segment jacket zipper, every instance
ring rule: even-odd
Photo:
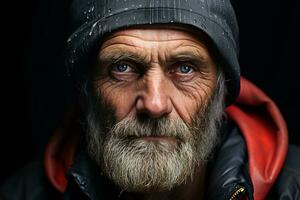
[[[244,195],[246,191],[245,187],[241,186],[237,186],[235,190],[229,199],[230,200],[237,200]]]

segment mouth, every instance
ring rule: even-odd
[[[160,143],[169,143],[173,145],[175,145],[179,142],[178,141],[175,137],[167,136],[144,136],[137,139],[145,141],[147,142]]]

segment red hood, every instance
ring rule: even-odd
[[[239,126],[246,141],[249,161],[249,172],[254,188],[254,199],[260,200],[264,199],[278,175],[281,169],[286,156],[288,143],[288,135],[285,123],[275,103],[253,84],[245,79],[241,77],[241,92],[235,103],[226,109],[228,116]],[[46,148],[44,162],[48,178],[55,188],[62,192],[66,190],[67,182],[65,177],[65,173],[72,163],[76,146],[79,139],[77,132],[81,129],[75,124],[73,119],[74,113],[69,113],[66,127],[72,127],[65,129],[61,129],[56,132],[50,140]]]
[[[254,188],[254,199],[260,200],[265,198],[272,185],[275,181],[282,167],[287,153],[288,141],[288,134],[286,125],[282,116],[279,110],[273,101],[257,87],[246,79],[241,78],[241,89],[240,94],[235,103],[227,108],[226,111],[228,115],[239,127],[246,141],[249,161],[249,172]]]

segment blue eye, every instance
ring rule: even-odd
[[[116,64],[113,68],[114,71],[119,72],[123,72],[127,71],[130,67],[129,65],[120,63],[121,64]]]
[[[183,64],[184,65],[180,65],[179,70],[181,73],[187,74],[193,72],[193,68],[190,66]]]

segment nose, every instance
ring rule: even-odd
[[[145,80],[143,90],[137,100],[136,105],[137,112],[140,114],[140,113],[147,114],[149,117],[154,118],[159,118],[167,115],[171,113],[172,109],[172,105],[168,89],[167,88],[167,84],[165,80],[165,78],[162,73],[157,73],[155,74],[149,75]]]

